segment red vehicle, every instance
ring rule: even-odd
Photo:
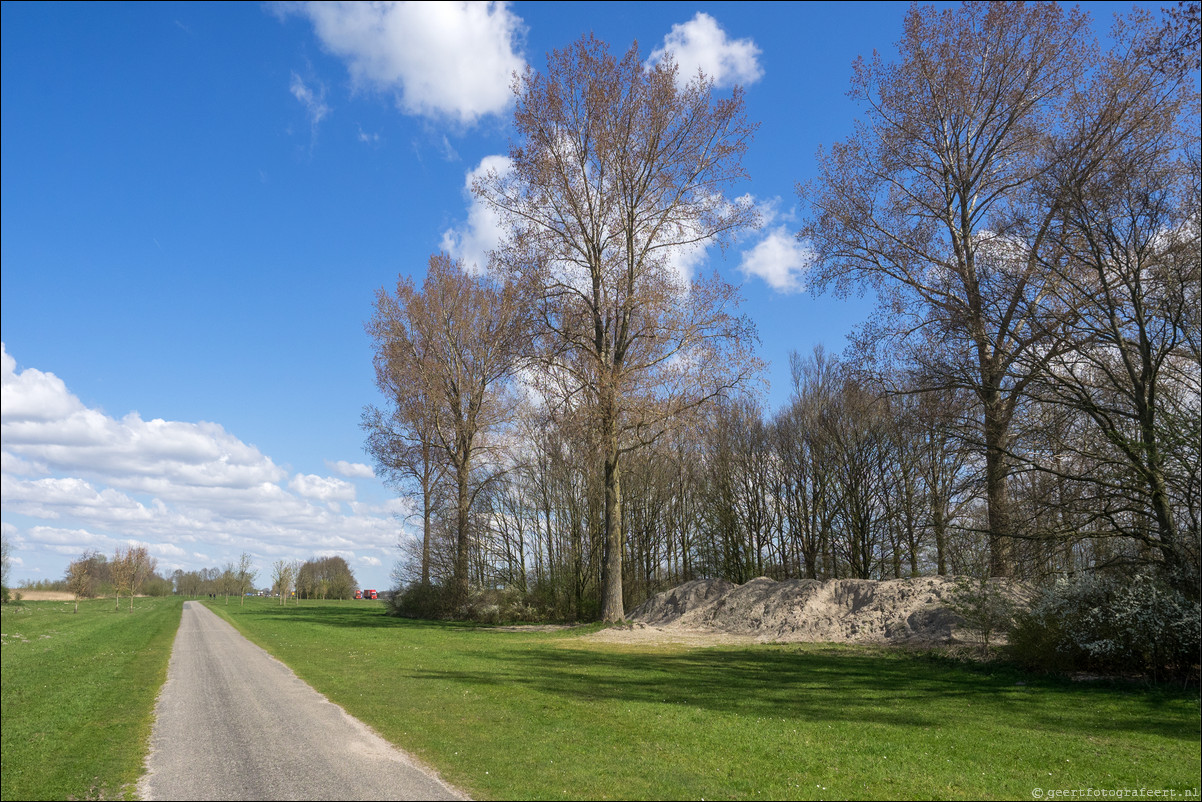
[[[363,598],[363,592],[360,590],[356,590],[354,596],[354,598],[358,600]]]
[[[364,599],[376,600],[378,597],[376,589],[368,589],[363,591],[363,595]]]

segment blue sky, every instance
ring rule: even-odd
[[[2,137],[0,141],[0,323],[3,418],[2,528],[13,558],[12,580],[61,577],[68,561],[90,547],[108,554],[128,542],[146,543],[164,573],[222,565],[249,551],[265,577],[275,559],[342,554],[366,587],[387,588],[407,505],[372,475],[358,422],[364,405],[379,403],[364,326],[375,292],[405,274],[420,279],[430,254],[444,247],[470,260],[484,251],[494,234],[464,189],[472,170],[507,150],[510,73],[591,31],[620,53],[637,39],[645,56],[669,50],[690,73],[701,65],[722,88],[745,85],[749,118],[761,124],[745,163],[751,179],[738,190],[754,197],[765,223],[699,264],[742,286],[746,311],[758,325],[774,409],[788,397],[788,353],[822,343],[836,352],[871,308],[867,301],[814,297],[805,290],[804,253],[793,239],[799,212],[794,185],[812,175],[816,149],[848,136],[858,109],[845,95],[856,55],[894,54],[906,6],[899,3],[516,3],[507,5],[71,4],[4,3],[2,13]],[[1102,28],[1129,4],[1087,4]]]

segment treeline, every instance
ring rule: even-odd
[[[120,600],[123,595],[129,600],[129,610],[133,611],[133,598],[137,595],[167,595],[170,591],[170,583],[156,573],[157,560],[150,555],[145,546],[129,546],[116,548],[112,560],[95,550],[89,550],[68,565],[62,589],[75,595],[75,611],[78,612],[79,599],[114,596],[116,609],[120,609]]]
[[[721,404],[640,452],[623,473],[624,594],[628,609],[658,592],[695,578],[717,576],[740,584],[759,575],[777,579],[894,578],[925,575],[988,575],[990,560],[984,469],[971,395],[963,392],[900,393],[819,350],[794,362],[795,388],[791,402],[771,415],[749,398]],[[601,469],[586,442],[572,436],[572,428],[541,422],[511,431],[518,458],[486,477],[471,515],[470,579],[474,588],[510,588],[542,616],[589,620],[599,614],[603,510]],[[1067,411],[1034,403],[1024,406],[1023,439],[1010,450],[1015,466],[1010,492],[1013,527],[1008,551],[1013,577],[1040,580],[1108,568],[1124,570],[1165,565],[1167,545],[1156,528],[1150,490],[1133,471],[1118,464],[1121,447],[1096,436],[1082,413],[1074,423]],[[1196,441],[1178,435],[1177,425],[1198,427],[1196,411],[1193,420],[1173,420],[1171,464],[1166,480],[1182,552],[1169,557],[1197,570],[1200,519],[1199,464]],[[454,569],[454,506],[445,483],[434,488],[429,582],[449,585]],[[403,542],[404,555],[395,577],[402,586],[422,583],[422,543],[416,538]]]
[[[290,599],[294,592],[298,599],[352,599],[357,586],[354,575],[344,558],[336,556],[312,558],[304,563],[293,560],[279,560],[272,567],[270,588],[264,590],[274,596]],[[229,563],[223,568],[215,567],[188,572],[177,570],[171,575],[176,594],[191,596],[244,596],[257,591],[253,584],[260,571],[254,568],[251,556],[243,552],[237,564]]]
[[[792,397],[779,411],[762,408],[752,325],[735,312],[739,292],[719,278],[691,277],[681,263],[696,244],[720,243],[755,222],[754,210],[728,193],[742,176],[741,159],[751,137],[739,89],[721,99],[703,78],[682,85],[670,62],[649,69],[634,47],[618,60],[596,39],[584,38],[517,82],[510,169],[485,175],[473,187],[506,232],[485,273],[436,254],[421,287],[406,279],[379,295],[368,331],[375,338],[377,379],[388,405],[366,410],[363,422],[377,467],[416,501],[423,536],[403,545],[398,610],[463,615],[481,603],[563,618],[618,620],[650,594],[694,577],[880,578],[949,573],[1038,579],[1092,572],[1147,570],[1186,598],[1198,599],[1202,364],[1196,4],[1159,27],[1138,12],[1116,26],[1108,49],[1094,47],[1086,14],[1051,4],[978,3],[947,10],[912,7],[896,63],[861,63],[852,82],[866,113],[855,137],[819,154],[818,177],[798,190],[806,214],[798,234],[813,254],[808,280],[816,290],[875,292],[881,307],[840,361],[820,350],[794,357]]]
[[[344,558],[337,556],[311,559],[302,564],[296,572],[295,584],[298,597],[308,599],[353,599],[357,586],[356,578]]]

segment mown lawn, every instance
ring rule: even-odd
[[[376,602],[309,603],[285,608],[256,600],[245,607],[209,605],[329,698],[438,769],[446,779],[483,798],[810,799],[853,798],[1033,798],[1036,789],[1172,789],[1197,792],[1200,767],[1198,692],[1129,684],[1081,683],[1031,676],[1003,666],[974,666],[897,651],[815,645],[698,648],[620,646],[588,641],[575,632],[518,632],[388,618]]]
[[[46,601],[4,605],[0,614],[2,650],[0,753],[0,795],[4,800],[134,798],[135,785],[142,772],[153,720],[153,709],[159,688],[165,680],[171,646],[179,624],[182,602],[180,598],[137,598],[132,613],[123,599],[121,612],[115,612],[113,599],[80,602],[78,615],[70,603]]]

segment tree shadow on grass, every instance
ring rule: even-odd
[[[791,718],[830,722],[875,722],[883,725],[927,728],[964,725],[995,716],[1015,727],[1081,736],[1139,732],[1166,738],[1197,740],[1197,719],[1183,723],[1181,708],[1196,710],[1197,694],[1162,688],[1143,688],[1103,683],[1081,683],[1029,674],[1006,664],[968,664],[882,647],[787,645],[628,650],[574,642],[578,630],[538,633],[503,631],[466,622],[416,620],[392,617],[381,608],[369,609],[351,603],[244,608],[236,617],[366,631],[395,630],[399,639],[424,647],[421,668],[397,661],[392,669],[419,682],[451,683],[479,691],[512,688],[558,698],[559,703],[618,702],[676,706],[757,717]]]
[[[700,648],[678,653],[609,651],[549,646],[520,652],[483,649],[476,653],[477,668],[424,668],[407,672],[413,679],[455,683],[476,688],[510,686],[559,697],[562,702],[615,702],[669,705],[744,716],[812,721],[865,723],[918,728],[957,726],[996,718],[1018,728],[1080,736],[1138,732],[1171,739],[1196,740],[1197,728],[1165,708],[1184,697],[1156,691],[1138,694],[1027,676],[1014,671],[943,665],[911,655],[858,654],[852,649],[795,651],[776,646]]]

